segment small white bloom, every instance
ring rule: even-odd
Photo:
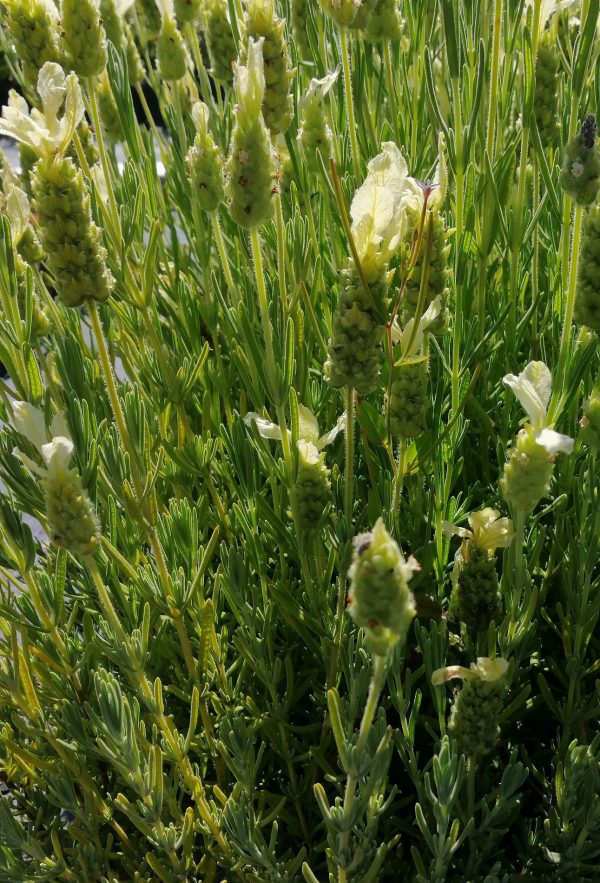
[[[17,246],[28,226],[31,212],[28,198],[25,192],[18,186],[12,185],[7,190],[5,201],[5,211],[8,217],[13,245]]]
[[[531,361],[519,375],[509,374],[503,378],[504,383],[512,389],[528,416],[535,434],[535,441],[550,453],[562,452],[571,453],[573,449],[574,440],[565,435],[555,432],[548,423],[548,408],[551,396],[552,379],[550,369],[541,361]]]
[[[582,163],[575,161],[577,162],[573,162],[571,169],[571,173],[574,178],[580,178],[584,171],[584,167]]]
[[[249,38],[247,53],[247,65],[237,65],[235,76],[235,91],[238,109],[238,113],[242,112],[245,115],[257,116],[260,112],[265,90],[263,51],[264,36],[257,40]]]
[[[414,316],[409,320],[402,331],[395,319],[392,329],[392,338],[395,343],[399,341],[402,361],[406,361],[415,358],[420,351],[423,343],[424,333],[427,329],[435,320],[438,316],[441,310],[441,300],[440,296],[436,296],[419,320],[416,330],[413,332],[415,321]]]
[[[458,527],[448,522],[442,522],[442,531],[449,536],[458,536],[473,543],[477,548],[493,552],[498,548],[504,548],[510,545],[514,537],[514,531],[513,524],[510,518],[500,516],[500,511],[487,507],[468,516],[468,521],[471,529]]]
[[[161,20],[166,20],[170,21],[174,20],[175,16],[174,5],[174,0],[156,0],[156,4],[160,12]]]
[[[298,107],[299,111],[300,116],[305,106],[309,104],[318,104],[329,92],[335,83],[339,75],[339,67],[335,71],[331,72],[322,78],[312,78],[305,94],[300,98]]]
[[[54,470],[65,470],[74,448],[73,443],[70,438],[66,422],[62,413],[56,414],[47,431],[44,415],[42,411],[29,403],[22,401],[12,402],[14,424],[17,431],[31,442],[41,455],[46,465],[46,470],[42,468],[16,447],[12,453],[34,473],[41,476]]]
[[[311,445],[318,452],[335,440],[338,434],[346,429],[346,413],[341,415],[332,429],[320,437],[317,419],[311,411],[303,405],[298,405],[299,437],[298,445],[302,442]],[[282,432],[280,426],[260,417],[256,412],[249,412],[244,416],[244,421],[247,426],[255,424],[261,437],[269,439],[282,440]],[[291,431],[287,429],[288,437],[291,441]]]
[[[76,74],[71,73],[66,77],[60,65],[47,61],[39,72],[37,89],[42,102],[42,113],[35,108],[30,111],[25,100],[13,90],[9,93],[9,104],[3,107],[0,122],[0,133],[16,139],[31,148],[38,156],[49,157],[64,153],[70,142],[76,129],[84,115],[84,106],[80,87]],[[61,107],[64,111],[59,118]]]
[[[197,132],[201,135],[205,134],[208,128],[209,110],[206,104],[202,101],[197,101],[192,105],[191,113]]]
[[[115,6],[117,13],[120,17],[124,17],[129,10],[134,4],[135,0],[116,0]]]
[[[465,680],[477,678],[492,683],[497,681],[504,677],[508,669],[508,661],[500,656],[494,659],[486,657],[478,657],[476,663],[472,663],[469,668],[457,665],[444,667],[433,672],[431,680],[434,686],[439,686],[453,679],[458,678]]]

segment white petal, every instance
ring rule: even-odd
[[[468,669],[459,665],[454,665],[438,669],[433,672],[431,679],[433,686],[440,686],[452,679],[457,678],[469,679],[473,677],[473,673]]]
[[[12,186],[8,191],[6,198],[6,214],[8,215],[13,245],[17,245],[28,226],[30,217],[30,207],[28,198],[25,192],[20,188],[16,186]]]
[[[51,421],[50,428],[50,434],[52,438],[60,436],[70,438],[70,434],[66,420],[63,412],[58,412]]]
[[[432,302],[420,319],[416,330],[413,337],[414,317],[408,321],[400,337],[400,350],[403,358],[407,360],[413,358],[420,352],[423,341],[424,333],[429,326],[433,323],[439,314],[441,309],[441,300],[439,294]]]
[[[472,535],[472,531],[466,528],[461,528],[447,521],[442,521],[442,525],[441,525],[443,534],[449,537],[454,536],[458,536],[462,538],[470,538]]]
[[[58,128],[58,113],[64,102],[66,93],[66,77],[62,68],[57,63],[47,62],[42,66],[38,76],[37,90],[42,101],[45,123],[51,137],[55,136]]]
[[[477,662],[471,664],[471,670],[483,680],[489,682],[494,682],[499,680],[505,675],[508,668],[508,661],[500,656],[493,659],[486,657],[478,657]]]
[[[193,104],[191,111],[192,118],[196,127],[196,131],[200,134],[206,133],[208,127],[209,111],[207,105],[202,101],[198,101]]]
[[[566,435],[561,434],[550,429],[545,428],[535,436],[536,443],[543,447],[550,453],[561,453],[571,454],[574,446],[574,439]]]
[[[264,36],[257,40],[249,38],[247,53],[247,66],[238,65],[236,69],[235,82],[235,90],[238,106],[238,112],[244,115],[257,116],[260,112],[265,89],[263,50]]]
[[[346,431],[347,423],[347,416],[345,411],[338,419],[335,426],[330,431],[319,438],[317,442],[317,447],[319,450],[333,442],[339,433]]]
[[[299,105],[299,113],[301,113],[307,104],[318,104],[324,98],[334,85],[339,75],[340,70],[338,67],[335,71],[328,74],[324,77],[319,79],[312,77],[305,95],[300,98]]]
[[[282,434],[280,426],[264,419],[254,412],[248,412],[244,418],[244,423],[249,427],[254,421],[260,435],[264,438],[279,440],[282,440]]]
[[[175,16],[174,9],[174,0],[156,0],[156,5],[157,5],[162,19],[173,20]]]
[[[320,454],[318,449],[312,442],[302,439],[298,440],[298,449],[301,456],[305,463],[310,464],[317,464],[323,455]]]
[[[66,95],[63,118],[61,119],[59,133],[55,147],[58,152],[64,152],[72,140],[75,130],[83,118],[85,110],[81,90],[77,76],[73,73],[69,73],[66,82]]]
[[[46,429],[45,418],[42,411],[29,403],[22,401],[14,401],[12,404],[15,426],[18,432],[34,444],[37,449],[41,451],[42,446],[47,442],[48,434]]]
[[[74,448],[73,442],[66,437],[58,436],[48,443],[42,446],[41,452],[49,470],[62,470],[67,467]]]
[[[504,383],[511,388],[517,397],[530,419],[534,430],[538,431],[542,429],[544,425],[551,393],[551,372],[543,362],[530,362],[518,376],[511,374],[506,375],[503,379]]]
[[[319,437],[319,428],[317,420],[314,414],[307,408],[299,403],[298,408],[299,430],[299,438],[311,442],[315,444]]]
[[[135,0],[116,0],[116,10],[119,16],[123,17],[127,12],[134,4]]]
[[[45,470],[40,467],[36,462],[22,452],[19,448],[15,447],[11,453],[25,466],[33,473],[41,477],[45,476]]]

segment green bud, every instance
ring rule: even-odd
[[[224,182],[223,159],[220,150],[216,144],[208,128],[208,109],[203,102],[199,102],[192,108],[192,115],[196,125],[197,133],[192,146],[189,150],[186,159],[192,190],[192,198],[197,200],[200,206],[204,211],[213,212],[224,199],[225,193]]]
[[[199,17],[201,9],[201,0],[175,0],[174,4],[176,17],[178,24],[181,26],[188,22],[195,22]]]
[[[429,327],[429,331],[437,336],[444,334],[448,326],[448,305],[450,275],[449,258],[450,248],[447,231],[442,217],[436,208],[427,213],[416,262],[410,279],[407,283],[402,303],[402,324],[404,325],[415,316],[419,299],[421,280],[428,248],[429,223],[432,223],[432,237],[430,258],[423,310],[427,309],[436,296],[440,297],[441,309],[437,318]],[[413,212],[412,223],[408,225],[409,230],[405,239],[403,248],[405,259],[408,260],[412,252],[414,231],[419,229],[420,217]]]
[[[404,363],[394,367],[392,373],[391,393],[388,405],[390,418],[390,428],[392,435],[407,438],[414,438],[426,431],[426,417],[429,403],[428,390],[428,361],[425,357],[417,361]]]
[[[326,512],[331,503],[331,492],[330,473],[325,463],[325,454],[318,451],[314,444],[301,440],[298,444],[298,469],[295,483],[292,489],[292,500],[297,516],[299,529],[305,532],[313,532],[319,528]]]
[[[595,385],[590,396],[585,402],[583,406],[583,416],[580,422],[581,430],[581,440],[594,452],[600,451],[600,382]]]
[[[76,556],[89,556],[94,554],[100,544],[100,529],[95,512],[87,492],[83,489],[80,478],[75,468],[60,467],[49,469],[43,480],[47,516],[50,538],[54,544],[69,551]]]
[[[475,632],[487,629],[491,621],[497,619],[500,608],[500,600],[499,585],[495,558],[485,549],[479,549],[471,543],[467,543],[468,558],[457,561],[455,580],[450,602],[450,615]]]
[[[237,100],[228,167],[229,181],[230,213],[235,222],[247,228],[257,227],[273,217],[276,171],[275,158],[269,134],[263,119],[261,108],[264,92],[264,80],[261,41],[249,40],[247,67],[239,64],[236,70],[236,96]]]
[[[50,328],[50,324],[48,316],[46,312],[42,307],[37,293],[34,288],[32,292],[32,315],[31,322],[30,341],[36,341],[48,334]],[[17,277],[17,301],[20,315],[25,318],[26,310],[26,286],[27,262],[18,255],[16,255],[15,266]],[[19,250],[26,237],[26,233],[22,238],[19,244]],[[33,228],[28,228],[34,236]]]
[[[157,3],[153,0],[135,0],[135,6],[144,31],[147,31],[149,35],[153,36],[158,34],[161,24],[160,12]]]
[[[166,81],[176,81],[184,77],[187,69],[187,58],[186,51],[182,36],[177,27],[175,21],[164,17],[158,37],[157,46],[158,75]]]
[[[274,0],[248,0],[244,19],[245,43],[249,37],[255,40],[264,38],[262,46],[264,65],[265,90],[262,106],[263,117],[268,128],[272,134],[284,133],[288,129],[293,111],[290,83],[293,75],[291,70],[285,35],[285,22],[275,14]],[[243,50],[240,60],[240,64],[246,64],[247,56]]]
[[[309,17],[309,11],[308,0],[291,0],[291,18],[292,30],[298,58],[305,61],[311,60],[312,53],[308,37]]]
[[[341,28],[346,28],[351,24],[358,10],[358,4],[353,0],[319,0],[319,4],[324,12]]]
[[[44,257],[44,251],[35,230],[33,226],[29,225],[23,233],[17,247],[19,256],[28,264],[33,265],[40,262]]]
[[[31,174],[34,167],[38,160],[38,155],[29,147],[22,143],[18,144],[19,155],[20,177],[19,183],[31,201],[33,196],[31,178]]]
[[[402,35],[403,23],[397,0],[375,0],[369,14],[364,34],[365,41],[376,43],[380,43],[386,40],[395,41],[400,39]]]
[[[109,80],[107,76],[103,76],[99,81],[97,88],[97,96],[102,124],[104,130],[108,136],[109,140],[113,142],[123,141],[124,135],[116,103],[112,91]]]
[[[356,12],[351,22],[348,26],[348,30],[363,30],[366,28],[370,18],[371,13],[376,3],[376,0],[362,0],[357,6]]]
[[[47,254],[47,264],[53,276],[58,297],[65,306],[77,307],[89,298],[101,302],[107,300],[112,290],[113,279],[106,265],[106,252],[101,243],[101,233],[91,219],[89,196],[85,189],[81,172],[69,158],[40,159],[33,172],[33,190],[39,217],[39,227],[43,246]]]
[[[500,733],[499,719],[503,708],[506,689],[503,677],[495,681],[489,681],[479,677],[473,677],[465,680],[462,688],[455,697],[448,726],[449,735],[457,740],[461,751],[468,756],[481,757],[493,751],[498,741]]]
[[[211,72],[214,78],[228,84],[232,84],[234,79],[233,66],[237,58],[237,49],[228,14],[227,0],[206,0],[203,14],[204,32],[207,49],[211,65]]]
[[[299,128],[297,138],[298,144],[303,162],[308,170],[314,174],[319,174],[321,171],[320,154],[325,166],[333,153],[332,132],[326,121],[326,117],[323,106],[325,97],[332,87],[337,79],[337,71],[320,79],[313,78],[306,93],[299,102]]]
[[[63,64],[64,60],[60,45],[58,30],[58,14],[53,14],[53,7],[42,0],[14,0],[6,6],[6,18],[17,56],[21,62],[26,81],[33,86],[37,85],[38,73],[43,64],[48,61]]]
[[[348,574],[350,585],[347,601],[349,613],[358,626],[365,628],[368,644],[372,652],[378,655],[385,655],[390,647],[400,641],[404,641],[416,610],[414,600],[408,586],[413,571],[419,567],[413,559],[405,560],[397,543],[389,534],[381,517],[371,532],[356,536],[354,540],[354,555]]]
[[[387,313],[387,298],[386,267],[375,271],[367,281],[369,291],[366,291],[353,260],[349,259],[347,265],[340,273],[340,288],[337,307],[333,319],[332,336],[328,346],[328,357],[324,367],[325,378],[334,387],[354,387],[360,395],[366,395],[376,389],[383,358],[383,343],[385,328],[381,317]]]
[[[555,143],[559,130],[557,100],[559,69],[559,58],[554,39],[549,31],[545,31],[539,40],[535,72],[534,112],[542,146],[546,148]]]
[[[585,215],[582,241],[579,259],[574,316],[576,322],[581,325],[585,325],[595,332],[600,334],[600,204],[596,204],[588,209]]]
[[[62,0],[62,27],[67,59],[66,70],[71,69],[80,77],[85,78],[99,74],[105,69],[107,60],[106,35],[100,16],[98,8],[93,0]]]
[[[85,118],[77,128],[77,132],[84,155],[90,168],[97,163],[99,158],[95,143],[91,126],[87,124]],[[72,159],[76,166],[80,165],[77,151],[72,141],[65,154]],[[37,157],[34,157],[34,163],[37,162]]]
[[[578,205],[587,206],[594,202],[600,188],[600,154],[596,137],[597,127],[594,115],[590,114],[582,125],[580,132],[565,148],[559,181],[564,190],[569,194]]]
[[[518,433],[515,444],[509,454],[500,483],[501,494],[506,501],[522,512],[529,512],[535,507],[543,496],[548,493],[556,457],[535,441],[535,434],[531,426],[527,425]]]

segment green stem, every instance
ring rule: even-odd
[[[460,355],[463,315],[462,288],[458,276],[460,260],[461,243],[463,232],[464,170],[460,84],[459,79],[452,79],[452,86],[455,133],[456,167],[456,185],[455,208],[456,220],[455,247],[455,314],[453,336],[452,361],[452,413],[457,411],[460,398]]]
[[[108,195],[108,200],[110,208],[110,213],[113,229],[113,235],[119,243],[121,239],[120,220],[112,183],[112,176],[102,130],[98,108],[97,98],[93,77],[87,79],[88,92],[93,125],[98,145],[98,149]]]
[[[285,260],[286,256],[285,237],[285,227],[280,192],[275,197],[276,215],[277,245],[277,254],[278,276],[280,297],[284,314],[287,317],[289,313],[289,307],[286,289],[286,273]]]
[[[343,72],[344,88],[348,127],[350,139],[353,163],[354,173],[357,182],[360,181],[361,175],[360,156],[358,146],[353,97],[347,29],[342,27],[340,29],[340,42]]]
[[[268,390],[274,401],[279,401],[279,394],[277,378],[277,372],[274,358],[272,330],[268,308],[267,294],[265,284],[259,232],[257,227],[253,227],[250,232],[252,254],[254,263],[261,320],[266,352],[266,365]],[[284,436],[283,427],[281,427]]]
[[[394,84],[393,71],[393,65],[390,47],[390,40],[384,39],[384,61],[386,81],[389,107],[392,120],[394,135],[398,144],[401,141],[398,124],[398,109]]]
[[[355,397],[353,387],[347,387],[346,394],[345,468],[345,486],[344,511],[347,524],[347,529],[351,532],[352,525],[353,503],[354,453],[355,441],[354,443],[355,401]]]
[[[239,295],[234,282],[229,265],[218,214],[218,209],[211,213],[211,219],[213,231],[222,268],[229,291],[231,295],[235,299],[237,304],[239,301]]]

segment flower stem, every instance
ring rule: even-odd
[[[350,58],[347,29],[342,27],[340,30],[340,42],[343,72],[344,88],[347,116],[348,127],[350,139],[355,179],[359,182],[361,175],[360,157],[358,145],[352,89]]]

